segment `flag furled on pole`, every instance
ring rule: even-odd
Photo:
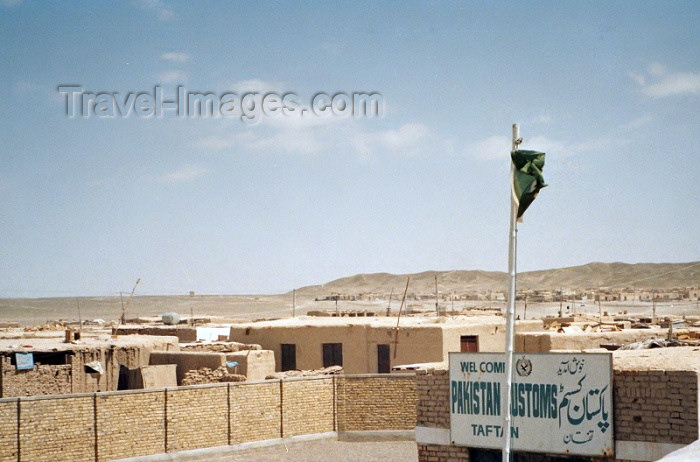
[[[542,175],[542,171],[545,161],[545,153],[536,151],[521,150],[517,150],[510,153],[513,164],[512,192],[513,200],[517,206],[517,220],[520,222],[525,211],[534,200],[540,189],[546,186]]]

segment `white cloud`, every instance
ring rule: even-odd
[[[190,54],[179,52],[167,52],[161,55],[161,59],[167,61],[180,63],[189,61],[191,58]]]
[[[619,128],[625,131],[630,131],[638,129],[643,127],[647,125],[652,122],[653,118],[652,116],[647,114],[634,119],[620,125]]]
[[[165,183],[183,183],[190,182],[205,175],[208,171],[204,167],[196,165],[188,165],[166,173],[158,177],[158,180]]]
[[[467,154],[476,156],[483,159],[497,159],[506,158],[510,152],[512,144],[512,140],[506,136],[496,135],[478,141],[469,145],[466,150]]]
[[[254,92],[263,93],[268,93],[272,92],[279,93],[283,91],[280,84],[261,80],[261,79],[254,78],[235,82],[229,85],[229,88],[238,93],[250,93]]]
[[[174,14],[173,10],[167,9],[160,9],[158,12],[158,19],[161,21],[166,21],[172,18]]]
[[[580,142],[568,142],[554,139],[544,136],[535,136],[527,139],[519,146],[521,149],[541,151],[559,158],[566,157],[610,149],[610,148],[628,142],[623,137],[616,138],[604,137],[591,139]],[[500,160],[508,158],[512,145],[512,140],[505,136],[498,135],[482,139],[468,145],[466,149],[466,155],[488,160]]]
[[[134,3],[140,8],[144,10],[152,11],[156,14],[157,18],[161,21],[166,21],[171,19],[174,15],[173,10],[167,8],[162,0],[134,0]]]
[[[181,71],[177,70],[169,70],[171,71],[166,71],[159,74],[159,79],[160,83],[168,84],[171,83],[182,83],[186,82],[188,78],[187,74]]]
[[[678,73],[664,76],[660,82],[648,86],[644,88],[644,93],[652,97],[661,97],[685,94],[696,94],[700,93],[700,73]]]
[[[387,148],[394,151],[412,148],[419,142],[426,138],[429,134],[428,128],[419,123],[408,123],[395,130],[387,130],[378,134],[377,139],[383,143]]]
[[[695,95],[700,93],[700,73],[692,72],[670,72],[665,66],[657,62],[649,64],[648,75],[645,75],[632,72],[629,73],[630,77],[642,88],[642,92],[649,97],[656,98],[687,94]]]

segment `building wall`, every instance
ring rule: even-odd
[[[194,352],[173,352],[153,351],[150,356],[150,365],[177,364],[176,373],[177,383],[181,384],[187,371],[201,369],[206,367],[213,370],[226,365],[226,353]]]
[[[70,364],[62,365],[45,365],[39,364],[35,365],[34,370],[26,371],[17,371],[15,366],[11,365],[11,358],[8,356],[0,356],[0,372],[2,376],[0,380],[0,397],[11,397],[56,394],[68,394],[72,392],[72,367]]]
[[[516,333],[515,347],[517,351],[532,353],[556,351],[561,350],[578,350],[598,348],[603,344],[628,344],[653,338],[666,337],[668,329],[629,329],[616,332],[571,333],[565,334],[551,332],[543,333]]]
[[[398,375],[316,377],[256,382],[218,384],[156,390],[126,391],[45,397],[0,399],[0,462],[56,460],[58,453],[61,460],[82,461],[104,461],[127,457],[264,440],[297,435],[337,431],[392,430],[411,429],[415,424],[415,375]]]
[[[700,437],[698,421],[698,385],[700,378],[698,371],[637,371],[615,370],[613,378],[614,408],[614,425],[617,461],[628,460],[648,461],[655,460],[681,445],[689,444]],[[418,371],[416,387],[418,398],[416,413],[417,426],[416,437],[420,461],[444,462],[456,460],[469,460],[468,448],[452,446],[449,442],[450,414],[449,403],[449,374],[447,370]],[[547,455],[531,455],[532,460],[551,460]],[[591,461],[610,461],[610,459],[601,457],[590,457]]]
[[[345,374],[377,373],[377,344],[389,344],[391,366],[411,363],[443,361],[442,328],[438,326],[412,327],[401,328],[397,331],[391,328],[361,325],[323,326],[306,326],[252,327],[236,326],[231,327],[231,339],[240,342],[259,344],[264,350],[273,350],[278,371],[282,364],[281,351],[281,344],[296,344],[296,364],[298,369],[305,370],[319,369],[323,367],[322,343],[343,343],[343,366]]]
[[[614,397],[615,407],[614,422],[617,440],[689,444],[700,437],[698,422],[698,372],[694,371],[614,371]]]

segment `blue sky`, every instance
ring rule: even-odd
[[[0,124],[0,296],[112,294],[128,290],[140,276],[140,294],[274,293],[357,273],[465,269],[505,270],[507,266],[510,124],[520,122],[525,148],[546,151],[545,188],[519,225],[519,271],[577,265],[592,261],[681,262],[700,260],[700,178],[697,165],[700,112],[700,5],[696,2],[434,2],[260,3],[138,1],[109,3],[0,0]],[[305,106],[317,92],[379,92],[384,100],[384,115],[379,118],[262,118],[254,125],[223,117],[67,117],[59,85],[75,84],[90,92],[151,92],[158,84],[169,98],[179,84],[191,91],[296,93]]]

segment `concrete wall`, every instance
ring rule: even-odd
[[[617,460],[652,461],[700,437],[698,421],[698,385],[700,378],[698,371],[639,371],[615,370],[613,379],[615,448]],[[420,461],[444,462],[458,460],[469,461],[469,448],[450,445],[449,437],[450,417],[449,410],[449,375],[447,370],[418,371],[416,387],[418,396],[416,437]],[[533,455],[531,460],[550,460],[546,455]],[[591,461],[610,462],[610,458],[590,457]]]
[[[316,377],[269,381],[220,384],[152,390],[126,391],[61,396],[0,399],[0,461],[52,461],[58,459],[76,461],[104,461],[128,457],[310,434],[336,431],[389,430],[411,429],[415,424],[415,375],[376,375],[355,377],[349,376]]]

